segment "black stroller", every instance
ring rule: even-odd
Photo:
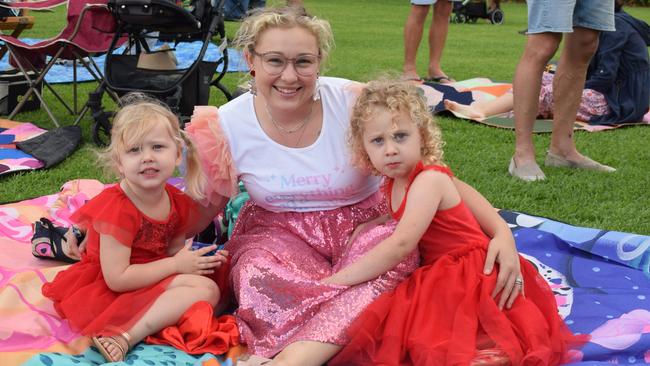
[[[90,96],[89,105],[93,112],[93,139],[97,145],[104,145],[110,140],[111,120],[114,112],[104,111],[101,102],[105,91],[117,102],[119,97],[130,92],[140,92],[148,94],[164,102],[179,116],[182,123],[186,122],[192,114],[194,106],[208,104],[211,86],[216,86],[228,100],[232,99],[231,93],[220,82],[227,70],[228,61],[225,30],[222,8],[225,0],[212,0],[219,3],[215,4],[208,0],[192,0],[188,8],[169,0],[109,0],[108,4],[117,22],[117,29],[105,61],[104,81]],[[176,69],[174,62],[171,67],[147,66],[142,63],[143,57],[164,56],[158,60],[175,60],[172,52],[179,42],[202,41],[200,52],[189,67]],[[213,37],[219,37],[221,56],[217,61],[205,61],[204,57]],[[157,42],[168,42],[174,45],[171,51],[167,50],[151,52],[150,44]],[[124,37],[127,41],[124,51],[116,52],[116,47]],[[215,71],[221,63],[221,71],[215,75]]]
[[[462,0],[454,2],[452,19],[451,20],[456,23],[476,23],[479,18],[485,19],[489,19],[491,23],[499,25],[504,22],[504,13],[497,2],[493,9],[489,9],[486,1],[466,0]]]

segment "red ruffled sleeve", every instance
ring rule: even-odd
[[[138,210],[121,190],[118,185],[106,189],[89,201],[71,216],[71,220],[80,226],[86,228],[92,227],[98,234],[110,235],[123,245],[131,247],[135,236],[141,224],[141,216]]]
[[[205,194],[207,203],[215,203],[219,201],[219,196],[232,197],[238,193],[238,174],[234,165],[229,145],[226,137],[221,127],[217,108],[210,106],[196,106],[191,121],[186,129],[198,151],[199,158],[201,162],[208,180],[205,190]]]

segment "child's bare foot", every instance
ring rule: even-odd
[[[110,336],[100,336],[92,337],[92,342],[105,359],[110,362],[119,362],[124,360],[130,348],[129,341],[129,337],[127,333],[121,333],[121,334]]]
[[[449,100],[443,100],[444,104],[446,108],[451,111],[456,112],[472,119],[485,119],[485,114],[479,111],[471,105],[465,105]]]

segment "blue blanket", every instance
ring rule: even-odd
[[[178,68],[180,69],[189,67],[196,58],[202,46],[201,41],[186,43],[179,43],[176,47],[175,55],[178,61]],[[68,83],[73,81],[73,71],[71,62],[62,62],[64,63],[54,65],[44,79],[50,83]],[[239,50],[228,48],[228,72],[247,72],[248,68]],[[210,42],[204,60],[209,61],[215,61],[221,58],[221,53],[218,47]],[[77,65],[77,81],[89,81],[94,79],[88,72],[82,65]],[[8,53],[0,61],[0,71],[9,69],[11,67],[8,63]],[[92,58],[103,72],[104,68],[105,55]],[[41,41],[40,39],[20,39],[26,43],[33,44]],[[219,65],[216,71],[221,71],[223,65]],[[116,52],[122,52],[120,47]]]
[[[650,237],[641,235],[579,227],[543,218],[503,210],[501,214],[511,226],[519,251],[535,265],[550,285],[555,293],[559,311],[573,332],[591,335],[591,340],[576,355],[576,365],[617,364],[650,364]]]

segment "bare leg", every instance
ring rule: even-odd
[[[547,63],[555,53],[561,40],[562,35],[558,33],[529,34],[524,52],[515,72],[513,89],[514,95],[515,140],[516,144],[513,162],[519,166],[530,166],[541,172],[535,161],[535,152],[532,135],[534,122],[538,112],[539,96],[543,71]]]
[[[576,149],[573,137],[573,127],[580,102],[585,81],[587,68],[590,60],[597,48],[599,32],[591,29],[575,27],[573,33],[566,35],[564,47],[553,82],[554,115],[553,122],[553,132],[551,138],[550,151],[565,158],[576,161],[584,158]]]
[[[513,93],[507,93],[497,98],[490,100],[477,101],[469,105],[460,104],[456,102],[448,100],[444,100],[445,107],[449,110],[462,114],[473,119],[480,119],[508,112],[513,109]]]
[[[429,5],[411,5],[411,9],[404,28],[404,58],[403,73],[402,77],[405,79],[414,79],[419,77],[417,71],[416,61],[417,51],[422,37],[425,19],[426,19],[429,9]]]
[[[428,77],[438,77],[447,76],[441,68],[441,60],[448,32],[449,20],[453,4],[446,0],[438,0],[434,6],[432,21],[428,36],[429,46],[429,54]]]
[[[298,341],[290,344],[274,358],[270,365],[277,366],[311,366],[309,365],[319,366],[324,364],[334,356],[342,347],[332,344],[313,341]]]
[[[131,344],[122,344],[125,350],[129,348],[143,339],[147,336],[155,333],[167,326],[175,324],[181,316],[190,306],[199,301],[207,301],[214,307],[217,303],[220,296],[219,289],[215,282],[204,276],[184,274],[180,274],[174,278],[164,293],[160,295],[149,309],[135,324],[132,328],[127,331],[130,337]],[[114,359],[120,357],[120,350],[115,346],[104,338],[99,338],[102,344]],[[120,343],[126,341],[120,337],[116,337]]]
[[[490,12],[495,10],[496,9],[500,7],[500,4],[501,0],[490,0],[489,3],[488,11]]]

